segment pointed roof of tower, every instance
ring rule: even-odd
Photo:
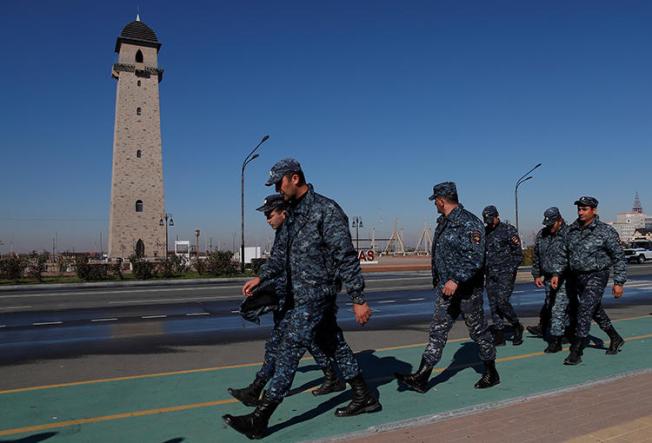
[[[638,192],[636,192],[632,211],[635,213],[643,213],[643,208],[642,208]]]
[[[119,52],[121,43],[129,43],[141,46],[153,47],[159,50],[161,45],[154,31],[140,20],[139,14],[134,22],[133,20],[123,28],[116,42],[115,53]]]

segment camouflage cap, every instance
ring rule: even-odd
[[[500,216],[496,207],[492,205],[488,205],[490,206],[487,206],[483,209],[482,214],[484,222],[488,224],[493,222],[494,217]]]
[[[269,177],[265,185],[270,186],[274,185],[282,180],[283,176],[295,172],[303,172],[300,163],[296,160],[292,158],[287,158],[279,161],[273,166],[269,172]]]
[[[265,213],[277,209],[284,209],[288,206],[281,194],[271,194],[266,197],[263,202],[263,205],[257,208],[256,210]]]
[[[596,198],[589,196],[583,196],[574,202],[574,205],[581,206],[585,206],[595,208],[598,206],[598,201]]]
[[[457,193],[456,186],[454,182],[443,182],[438,184],[433,187],[433,194],[429,198],[430,201],[434,201],[436,197],[452,197],[457,200]]]
[[[547,209],[546,209],[544,213],[544,218],[542,222],[542,224],[548,227],[552,226],[555,222],[561,218],[560,210],[556,207],[551,207]]]

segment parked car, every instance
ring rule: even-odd
[[[644,263],[649,260],[652,260],[652,241],[633,241],[629,247],[624,249],[626,259],[630,262],[636,262],[640,264]]]

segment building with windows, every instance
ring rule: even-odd
[[[618,213],[616,221],[611,223],[618,233],[622,242],[629,243],[636,237],[637,230],[652,230],[652,218],[644,213],[640,201],[638,193],[636,193],[632,210],[631,212],[626,212]]]
[[[112,75],[117,81],[113,153],[108,253],[109,258],[127,257],[133,254],[143,257],[165,257],[166,227],[160,220],[165,215],[160,121],[159,88],[163,72],[158,66],[158,55],[161,45],[154,31],[141,21],[137,15],[137,19],[125,26],[116,41],[117,62],[113,64]]]

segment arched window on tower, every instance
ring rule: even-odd
[[[141,50],[138,50],[136,54],[135,59],[137,63],[143,63],[143,55]]]
[[[141,108],[139,107],[137,107],[136,114],[140,116],[141,114]]]
[[[141,158],[142,156],[142,152],[141,150],[137,150],[136,154],[137,158]]]
[[[141,240],[143,239],[139,239],[136,243],[135,248],[135,253],[137,257],[144,257],[145,255],[145,246],[143,241]]]
[[[135,206],[136,212],[143,212],[143,201],[141,200],[137,200]]]
[[[140,87],[141,86],[141,82],[139,79],[137,82],[137,86]]]

